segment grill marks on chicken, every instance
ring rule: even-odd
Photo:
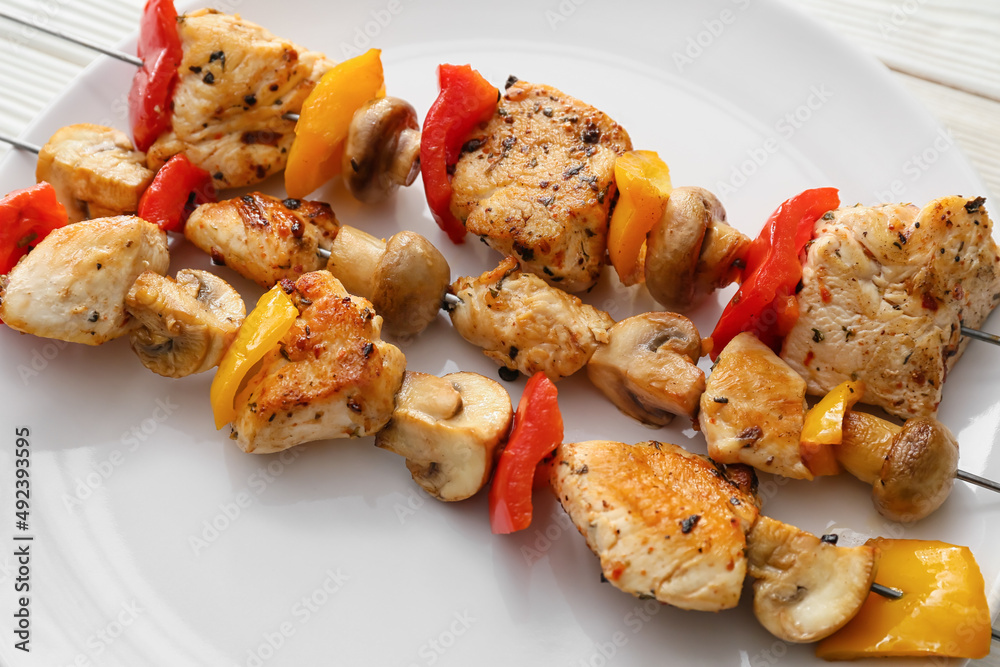
[[[70,223],[92,218],[108,217],[137,212],[140,196],[153,180],[154,172],[146,167],[146,154],[135,150],[127,135],[116,129],[92,124],[75,124],[60,128],[40,150],[36,170],[36,180],[49,182],[55,189],[59,200],[66,209]]]
[[[475,132],[466,143],[452,179],[452,212],[466,224],[467,230],[482,237],[489,246],[506,255],[517,257],[524,268],[550,283],[571,292],[586,290],[596,282],[604,262],[610,206],[615,196],[614,163],[616,156],[632,148],[626,131],[602,112],[549,86],[518,81],[508,88],[495,114],[482,131]]]
[[[387,424],[393,411],[395,394],[402,384],[406,360],[399,348],[380,340],[381,320],[367,300],[349,295],[327,270],[307,273],[296,281],[290,296],[301,314],[277,347],[268,353],[237,399],[237,416],[233,423],[233,436],[244,451],[262,453],[280,451],[301,443],[320,439],[364,436],[374,434]]]
[[[125,297],[137,277],[148,270],[162,275],[170,264],[166,234],[155,225],[133,216],[121,216],[79,222],[52,231],[4,277],[0,278],[0,318],[13,329],[38,336],[91,345],[98,345],[126,333],[136,324],[125,309]]]
[[[484,349],[486,355],[501,365],[528,375],[541,371],[554,381],[574,373],[587,363],[600,344],[608,342],[608,330],[614,323],[610,315],[583,302],[578,298],[550,286],[534,275],[521,272],[515,259],[508,256],[498,267],[475,278],[463,277],[456,280],[450,287],[462,302],[450,311],[453,326],[464,339]]]
[[[932,201],[922,209],[900,205],[841,208],[818,220],[803,270],[803,287],[798,296],[800,317],[784,342],[781,357],[806,380],[810,394],[822,395],[846,379],[859,379],[866,383],[866,400],[899,417],[935,416],[946,376],[968,343],[960,337],[960,325],[978,328],[1000,300],[1000,254],[992,237],[992,223],[981,200],[950,196]]]
[[[746,571],[746,536],[759,513],[751,487],[752,473],[737,479],[745,480],[740,486],[709,460],[689,453],[674,445],[652,442],[635,445],[602,441],[563,444],[558,448],[552,475],[553,488],[563,506],[600,561],[604,577],[619,589],[637,596],[648,596],[680,608],[713,611],[732,608],[738,603]]]
[[[277,37],[262,27],[234,16],[206,8],[179,16],[177,25],[184,53],[173,98],[172,129],[157,139],[148,152],[150,167],[156,169],[174,154],[183,152],[195,163],[214,176],[216,186],[222,188],[240,187],[256,183],[284,168],[294,134],[294,122],[282,118],[283,113],[297,112],[317,81],[333,64],[321,54],[306,50],[292,42]]]
[[[330,250],[340,226],[330,206],[326,203],[294,199],[282,200],[255,192],[233,199],[199,206],[191,215],[185,227],[185,236],[201,249],[211,255],[215,263],[227,265],[241,275],[264,287],[271,287],[282,279],[294,280],[308,272],[323,269],[327,262],[316,253],[321,248]]]

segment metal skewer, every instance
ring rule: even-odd
[[[108,48],[84,38],[73,35],[40,25],[36,25],[27,19],[10,14],[4,11],[0,11],[0,17],[84,47],[138,67],[143,67],[143,61],[136,56]],[[284,119],[295,122],[299,121],[299,114],[290,112],[282,115]],[[17,144],[15,139],[3,138],[1,140],[17,145],[28,150],[33,150],[26,145]],[[38,153],[37,149],[32,152]]]
[[[962,326],[961,327],[961,334],[979,340],[991,343],[996,345],[1000,345],[1000,336],[988,333]]]
[[[0,17],[70,42],[101,53],[139,67],[143,65],[142,60],[135,56],[107,48],[92,41],[37,24],[27,19],[10,14],[0,10]]]
[[[886,586],[873,582],[870,587],[870,591],[887,598],[895,600],[900,599],[904,596],[904,592],[898,589]]]
[[[16,147],[33,153],[37,155],[41,149],[39,146],[26,142],[14,137],[9,136],[4,133],[0,132],[0,142],[8,143]]]
[[[957,470],[955,475],[957,479],[969,483],[1000,493],[1000,484],[991,480],[961,470]]]

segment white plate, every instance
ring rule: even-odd
[[[315,443],[275,456],[247,456],[213,427],[207,398],[211,373],[172,382],[141,368],[122,339],[97,349],[58,343],[0,330],[0,476],[2,661],[14,665],[473,665],[724,665],[807,664],[814,661],[811,647],[787,646],[764,631],[753,618],[747,594],[739,608],[719,614],[686,612],[634,599],[600,582],[598,562],[548,494],[537,499],[535,524],[521,535],[491,536],[484,497],[449,506],[429,499],[415,487],[398,456],[373,448],[371,439]],[[660,2],[625,9],[598,2],[516,0],[490,12],[469,1],[433,8],[404,0],[340,3],[237,0],[231,8],[281,34],[339,59],[371,44],[382,47],[388,89],[425,112],[436,94],[435,67],[439,62],[470,62],[498,85],[510,74],[550,83],[601,108],[626,127],[637,147],[659,150],[672,167],[674,184],[698,184],[720,192],[736,225],[753,235],[777,203],[807,187],[836,184],[844,201],[925,200],[948,193],[981,194],[987,191],[950,139],[878,66],[789,9],[766,1]],[[847,478],[795,482],[762,476],[767,513],[812,531],[935,538],[972,547],[997,605],[1000,499],[959,484],[942,510],[915,527],[888,523],[873,510],[864,484]],[[990,453],[1000,421],[994,348],[973,344],[950,378],[940,416],[959,435],[964,469],[1000,479],[1000,461]],[[318,195],[331,201],[341,221],[386,236],[403,227],[424,233],[448,255],[455,275],[479,274],[499,258],[478,242],[455,247],[435,228],[416,185],[385,206],[362,208],[333,185]],[[635,442],[655,437],[704,453],[704,441],[684,424],[654,432],[617,413],[582,376],[559,383],[567,440],[606,438]],[[40,144],[60,125],[88,120],[126,128],[123,103],[132,69],[102,58],[25,135]],[[31,432],[31,654],[13,650],[13,458],[16,425]],[[415,342],[402,345],[412,369],[437,373],[467,368],[496,378],[496,367],[453,332],[444,315]],[[654,306],[649,299],[606,278],[586,299],[619,319]],[[0,183],[6,191],[32,183],[32,156],[13,154],[0,167]],[[709,332],[729,291],[693,313],[702,332]],[[188,245],[175,253],[171,270],[210,263]],[[252,301],[260,290],[234,279]],[[265,190],[280,193],[280,178],[267,182]],[[524,381],[508,385],[515,403]]]

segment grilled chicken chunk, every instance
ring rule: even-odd
[[[200,205],[192,214],[185,225],[185,236],[201,249],[210,254],[214,262],[228,266],[241,275],[264,287],[271,287],[282,279],[294,280],[308,272],[323,269],[327,262],[316,253],[321,248],[329,251],[339,229],[339,224],[329,205],[321,202],[293,199],[282,200],[256,192],[225,201]]]
[[[804,422],[806,385],[802,379],[769,348],[749,333],[741,333],[732,339],[719,356],[700,400],[699,425],[707,440],[709,456],[723,463],[745,463],[763,471],[801,479],[812,479],[812,475],[801,460],[800,437]]]
[[[98,345],[127,333],[134,324],[125,308],[125,297],[137,277],[147,270],[163,274],[170,263],[165,233],[156,226],[132,215],[78,222],[52,231],[0,281],[0,317],[8,326],[24,333],[71,342]]]
[[[866,400],[904,418],[936,415],[945,378],[968,342],[960,337],[960,325],[978,328],[1000,300],[1000,254],[992,237],[992,224],[980,197],[972,200],[953,196],[936,199],[920,210],[913,206],[895,205],[841,208],[818,220],[803,269],[803,287],[798,295],[800,318],[785,339],[781,355],[795,371],[806,379],[809,393],[821,395],[847,379],[862,379],[866,385]]]
[[[234,16],[206,8],[179,16],[177,26],[183,51],[178,80],[173,97],[172,129],[158,138],[148,151],[149,164],[154,170],[175,154],[183,152],[193,162],[213,175],[218,188],[240,187],[256,183],[283,169],[294,137],[294,122],[282,118],[284,113],[297,112],[317,81],[333,64],[323,56],[277,37],[262,27]]]
[[[290,296],[301,314],[277,347],[266,355],[259,370],[248,380],[245,401],[237,407],[233,436],[244,451],[258,453],[277,452],[305,442],[329,438],[356,437],[374,434],[387,424],[393,411],[395,395],[402,383],[405,369],[405,356],[398,348],[380,339],[381,320],[367,300],[349,295],[328,271],[315,271],[298,278]]]
[[[855,616],[867,597],[876,574],[877,554],[872,546],[840,547],[795,527],[761,515],[747,537],[749,572],[754,579],[754,612],[761,624],[777,637],[789,642],[813,642],[832,634]]]
[[[146,154],[135,150],[127,135],[113,128],[90,124],[75,124],[60,128],[39,151],[35,179],[52,184],[72,223],[92,218],[108,217],[136,212],[141,195],[153,180],[154,172],[146,167]]]
[[[588,289],[596,282],[604,262],[610,208],[615,196],[614,165],[616,156],[632,148],[626,131],[600,111],[549,86],[518,81],[509,86],[495,114],[482,131],[478,129],[469,137],[452,179],[452,212],[465,222],[467,230],[482,237],[488,245],[506,255],[517,257],[525,269],[566,291],[575,292]]]
[[[647,596],[684,609],[715,611],[731,608],[738,604],[746,571],[746,534],[759,516],[752,488],[756,480],[751,471],[741,470],[742,484],[733,481],[709,459],[693,455],[674,445],[651,442],[634,445],[602,441],[560,444],[552,473],[553,488],[563,506],[600,561],[604,577],[617,588],[637,596]]]
[[[536,276],[521,272],[515,259],[507,256],[496,269],[484,273],[477,278],[463,277],[456,280],[450,287],[462,302],[450,311],[452,323],[462,337],[483,349],[486,355],[501,365],[530,375],[540,370],[554,381],[574,373],[586,364],[599,345],[608,341],[608,329],[615,323],[609,315],[556,288],[551,287]]]

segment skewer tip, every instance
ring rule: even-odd
[[[884,597],[895,600],[902,598],[904,594],[901,590],[876,583],[872,583],[870,590],[875,593]]]

